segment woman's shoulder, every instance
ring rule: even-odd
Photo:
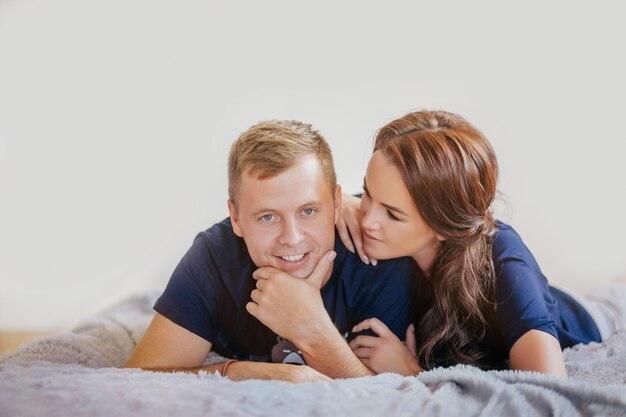
[[[528,249],[515,229],[511,226],[496,219],[496,231],[493,237],[493,251],[494,259],[503,256],[522,256],[530,253]]]
[[[494,240],[498,239],[502,240],[503,239],[521,239],[519,235],[515,229],[510,225],[499,220],[495,220],[496,230],[494,237]]]
[[[502,265],[514,263],[519,266],[524,265],[533,269],[540,273],[540,268],[534,256],[515,229],[509,225],[499,221],[496,221],[497,230],[493,238],[492,247],[492,258],[497,271]]]

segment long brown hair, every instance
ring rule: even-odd
[[[418,342],[418,359],[423,367],[428,368],[438,365],[465,363],[481,366],[481,358],[485,355],[478,346],[485,336],[488,322],[494,311],[495,278],[491,247],[496,226],[490,208],[495,198],[498,173],[498,166],[492,146],[480,132],[459,115],[441,111],[422,111],[410,113],[386,125],[377,133],[374,150],[381,150],[399,170],[418,211],[432,229],[445,238],[428,280],[428,289],[431,294],[430,301],[416,320],[416,334]]]

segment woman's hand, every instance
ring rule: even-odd
[[[360,224],[362,216],[360,209],[360,198],[344,193],[342,199],[341,217],[338,222],[336,227],[339,235],[346,248],[353,253],[357,252],[360,258],[364,263],[376,265],[377,260],[368,258],[364,250]]]
[[[397,373],[406,376],[414,376],[422,370],[417,361],[416,356],[416,344],[413,325],[408,326],[406,333],[406,342],[404,343],[383,323],[378,318],[370,318],[356,325],[351,331],[358,332],[367,329],[371,329],[379,337],[361,335],[352,340],[349,344],[355,354],[368,368],[377,373],[388,372]]]

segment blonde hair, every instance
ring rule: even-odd
[[[235,197],[243,172],[247,172],[259,179],[271,178],[296,165],[302,158],[312,156],[318,160],[324,176],[332,192],[336,185],[336,176],[330,147],[318,131],[309,124],[294,120],[271,120],[257,123],[241,134],[231,147],[228,159],[228,191],[230,200],[235,202]]]

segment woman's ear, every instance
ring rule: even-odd
[[[436,234],[436,239],[441,242],[445,241],[446,239],[445,237],[439,234]]]

